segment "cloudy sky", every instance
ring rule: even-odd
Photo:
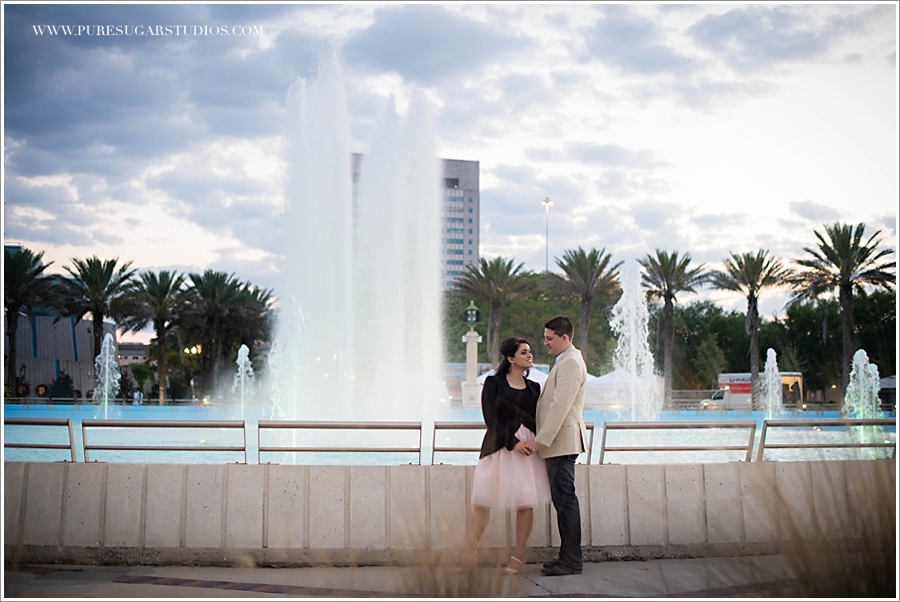
[[[286,176],[286,95],[296,77],[310,78],[323,44],[339,47],[355,152],[366,152],[375,125],[393,94],[402,113],[415,93],[423,92],[432,104],[442,157],[481,161],[482,255],[513,257],[535,271],[545,267],[544,197],[554,199],[549,219],[550,260],[577,246],[604,248],[617,260],[632,260],[656,249],[692,254],[694,260],[717,268],[729,253],[765,249],[786,260],[801,257],[825,222],[867,223],[867,233],[881,230],[885,245],[897,249],[897,4],[488,4],[73,5],[4,3],[4,238],[44,253],[57,273],[75,257],[121,258],[141,269],[223,270],[278,294],[282,259],[279,242]],[[778,313],[787,297],[779,292],[762,299],[763,314]],[[740,296],[706,292],[728,309],[745,307]]]

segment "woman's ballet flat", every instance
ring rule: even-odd
[[[507,567],[503,569],[502,575],[518,575],[523,565],[522,561],[514,556],[511,556]]]

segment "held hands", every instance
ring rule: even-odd
[[[514,451],[524,455],[529,456],[540,449],[540,445],[534,441],[519,441],[515,446],[513,450]]]

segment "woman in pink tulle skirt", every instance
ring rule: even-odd
[[[516,545],[503,574],[518,575],[525,559],[526,544],[533,525],[534,506],[550,502],[550,487],[544,461],[537,453],[538,445],[534,440],[536,428],[535,420],[536,406],[540,393],[540,385],[526,378],[533,363],[531,348],[526,339],[510,338],[501,343],[500,350],[504,357],[494,374],[485,380],[482,395],[482,408],[487,430],[481,448],[481,455],[475,470],[472,498],[472,508],[466,536],[466,562],[474,564],[477,545],[489,521],[491,508],[516,509]]]

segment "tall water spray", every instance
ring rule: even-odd
[[[784,410],[781,375],[777,365],[777,356],[775,350],[770,347],[767,351],[767,357],[764,372],[762,378],[762,403],[766,412],[766,419],[781,419],[784,415]]]
[[[650,421],[658,419],[662,403],[652,355],[649,348],[648,335],[649,314],[644,294],[640,286],[640,277],[637,263],[630,263],[621,271],[622,296],[613,308],[610,325],[617,335],[617,346],[614,358],[615,369],[625,374],[625,384],[618,387],[617,397],[625,402],[628,416],[630,420]]]
[[[286,260],[278,296],[285,301],[280,313],[271,361],[273,417],[288,419],[414,419],[440,400],[432,386],[441,380],[442,361],[440,327],[440,219],[441,215],[440,172],[434,133],[424,99],[414,100],[406,118],[399,117],[392,101],[362,162],[356,197],[353,193],[349,124],[337,51],[331,47],[321,55],[315,76],[309,81],[298,78],[288,94],[290,153],[284,232]]]
[[[880,388],[880,380],[878,368],[875,364],[870,364],[867,354],[864,350],[860,349],[855,352],[852,361],[852,367],[847,388],[845,393],[842,414],[848,418],[876,419],[884,418],[884,414],[880,409],[880,401],[878,395]],[[870,443],[880,439],[880,428],[873,426],[861,426],[850,429],[858,442]],[[876,453],[874,449],[863,449],[861,456],[866,457],[875,457]]]
[[[356,399],[370,399],[376,402],[376,415],[404,418],[423,417],[421,410],[432,409],[446,393],[446,385],[442,382],[441,317],[441,216],[443,210],[435,133],[424,97],[418,96],[412,100],[405,118],[399,117],[392,97],[362,165],[358,189],[357,236],[354,258],[355,312],[355,350]]]
[[[93,396],[93,401],[98,402],[104,419],[108,418],[108,408],[109,400],[115,398],[120,389],[120,375],[116,347],[112,333],[106,333],[103,338],[100,353],[95,359],[95,384]]]
[[[237,361],[236,359],[237,369],[234,376],[232,390],[232,397],[238,401],[240,405],[240,418],[243,420],[245,416],[245,401],[249,400],[255,383],[255,377],[249,357],[249,348],[242,344],[238,351]]]
[[[280,335],[274,340],[268,361],[270,376],[270,396],[272,403],[270,414],[274,418],[300,419],[297,397],[308,382],[308,371],[309,365],[306,354],[307,329],[304,315],[295,297],[290,295],[279,313],[278,327]]]
[[[852,361],[852,367],[848,385],[844,398],[843,414],[849,418],[883,418],[884,414],[880,409],[880,401],[878,395],[880,388],[880,379],[877,365],[869,363],[869,359],[866,352],[861,349],[855,352]]]

